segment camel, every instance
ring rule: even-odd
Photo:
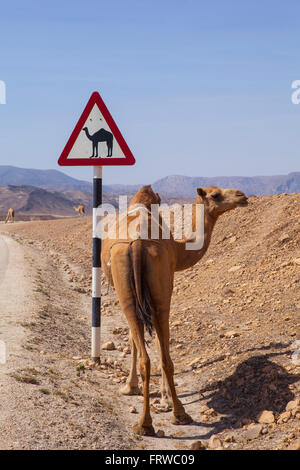
[[[85,214],[85,210],[83,205],[81,204],[77,206],[73,206],[74,210],[78,213],[79,216],[83,216]]]
[[[196,202],[193,206],[193,232],[196,225],[196,204],[204,204],[204,242],[201,249],[193,250],[186,250],[186,239],[175,241],[172,236],[168,239],[162,239],[161,234],[161,219],[157,222],[160,227],[159,240],[144,239],[131,237],[115,239],[107,237],[103,242],[102,255],[102,264],[104,272],[109,282],[115,289],[119,299],[122,310],[128,322],[130,329],[132,352],[132,362],[129,376],[125,386],[120,392],[127,395],[133,395],[139,393],[136,366],[137,356],[139,369],[143,384],[143,391],[144,401],[142,414],[138,423],[134,428],[134,432],[143,435],[155,435],[150,413],[149,394],[150,368],[150,359],[145,346],[144,332],[145,328],[151,333],[154,327],[158,339],[162,371],[162,399],[171,400],[173,412],[172,423],[178,425],[184,425],[192,422],[192,418],[186,413],[182,404],[178,398],[174,384],[174,368],[169,351],[169,320],[170,306],[173,287],[174,273],[189,268],[198,262],[203,256],[208,248],[216,221],[220,215],[239,206],[247,206],[247,197],[240,191],[232,189],[222,189],[215,187],[197,188]],[[137,215],[130,214],[130,206],[140,201],[146,205],[148,221],[150,226],[150,212],[151,204],[159,204],[159,196],[153,192],[151,186],[146,186],[135,195],[125,215],[128,225]]]
[[[5,220],[5,224],[6,223],[9,221],[11,221],[13,224],[14,220],[15,212],[13,208],[9,208],[7,216]]]
[[[112,155],[113,143],[113,134],[103,128],[96,132],[92,135],[89,134],[89,131],[87,127],[85,127],[81,130],[85,131],[87,138],[92,141],[93,151],[93,155],[89,158],[100,158],[102,157],[98,157],[98,146],[99,142],[106,142],[108,151],[107,157],[111,157]]]

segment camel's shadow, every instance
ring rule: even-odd
[[[225,429],[237,429],[242,427],[247,421],[252,422],[257,420],[262,411],[267,410],[272,411],[276,417],[284,411],[287,403],[295,398],[295,396],[288,386],[300,380],[300,374],[291,374],[281,366],[271,361],[270,358],[274,356],[287,353],[286,351],[283,353],[272,353],[265,355],[256,355],[238,364],[234,372],[223,380],[217,381],[194,392],[203,396],[204,394],[207,401],[207,406],[222,415],[220,420],[212,423],[207,423],[195,422],[192,424],[211,429],[205,435],[197,436],[191,436],[187,439],[204,438],[208,438],[212,435],[220,432]],[[185,397],[192,394],[186,394],[181,397]]]

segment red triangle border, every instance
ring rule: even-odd
[[[111,115],[98,92],[93,92],[73,131],[58,160],[58,164],[61,166],[108,166],[131,165],[135,164],[135,159]],[[102,114],[126,158],[78,158],[68,159],[68,156],[72,149],[75,142],[95,104],[98,106]]]

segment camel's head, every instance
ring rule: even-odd
[[[208,211],[211,215],[216,217],[227,211],[234,209],[240,206],[248,206],[248,200],[244,193],[238,190],[232,189],[222,189],[217,187],[211,186],[212,187],[197,188],[197,196],[196,203],[200,204],[200,203],[204,204]]]
[[[147,207],[147,209],[151,210],[151,204],[160,204],[161,200],[159,194],[154,192],[151,186],[152,185],[148,185],[143,187],[135,194],[130,202],[130,206],[132,206],[135,204],[142,204]]]

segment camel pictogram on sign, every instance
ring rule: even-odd
[[[85,127],[82,129],[86,134],[87,138],[92,141],[92,145],[93,153],[91,157],[89,158],[100,158],[102,157],[98,157],[98,146],[99,142],[106,142],[108,151],[107,157],[112,157],[113,141],[113,134],[110,132],[102,128],[98,131],[91,135],[90,135],[89,131],[87,127]]]

